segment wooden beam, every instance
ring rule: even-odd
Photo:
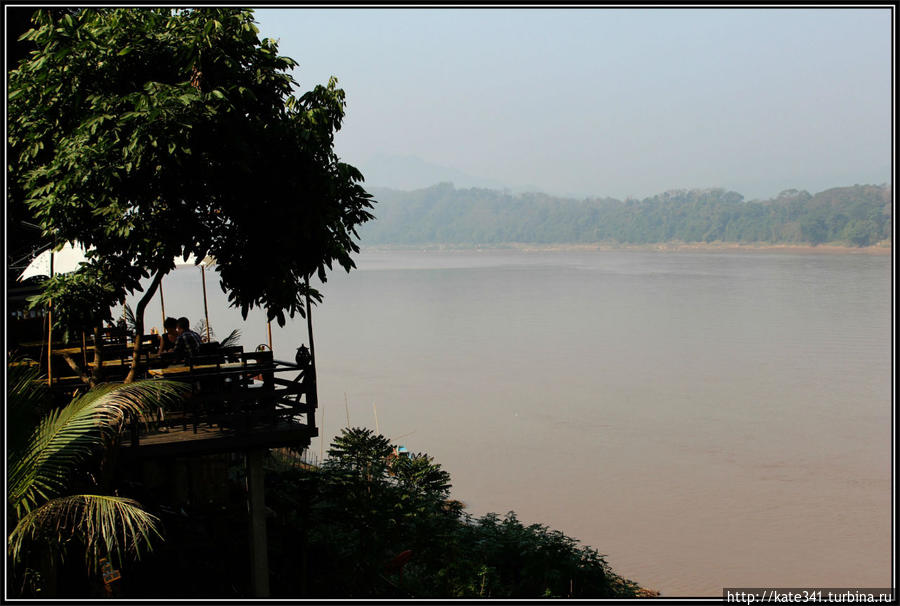
[[[149,436],[141,436],[138,447],[132,447],[128,441],[123,441],[120,448],[122,457],[150,458],[180,456],[197,456],[220,453],[245,451],[249,449],[264,448],[293,447],[301,450],[309,445],[312,438],[317,436],[317,430],[304,425],[294,424],[283,424],[284,429],[243,431],[226,430],[219,428],[206,428],[195,434],[192,429],[182,430],[171,428],[166,432]]]

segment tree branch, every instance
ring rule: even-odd
[[[94,385],[91,379],[84,371],[74,360],[68,353],[63,353],[62,356],[63,358],[73,371],[75,371],[83,382],[91,387],[95,386]]]

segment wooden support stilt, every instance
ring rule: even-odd
[[[263,461],[266,449],[254,449],[246,452],[248,503],[250,523],[249,534],[252,590],[255,598],[269,598],[269,580],[264,493],[264,478]]]

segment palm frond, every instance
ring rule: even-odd
[[[129,416],[137,417],[144,412],[167,407],[169,403],[187,393],[190,388],[178,382],[149,380],[126,384],[103,384],[76,398],[64,408],[47,413],[32,432],[24,448],[8,455],[8,503],[14,507],[19,516],[29,511],[41,501],[59,495],[64,490],[75,467],[102,446],[105,439],[121,431],[124,423]]]
[[[29,361],[25,358],[13,358],[8,361],[7,380],[8,406],[30,406],[34,408],[46,400],[49,390],[45,383],[39,381],[41,374],[38,366],[31,366],[24,363]]]
[[[239,341],[241,334],[239,329],[233,329],[231,333],[220,342],[220,347],[229,347],[237,345]]]
[[[115,556],[120,564],[128,554],[140,559],[142,549],[152,550],[153,537],[162,539],[158,518],[142,509],[135,500],[107,495],[73,495],[50,500],[22,517],[8,537],[8,554],[15,560],[19,559],[27,545],[35,541],[51,544],[62,544],[76,537],[84,542],[89,570],[95,569],[100,558]]]
[[[42,412],[50,399],[50,392],[45,381],[41,380],[41,373],[38,366],[29,366],[25,364],[26,360],[22,358],[17,358],[8,360],[7,373],[7,427],[15,430],[7,432],[7,453],[18,453],[24,448],[28,438],[40,420]]]
[[[126,303],[124,306],[124,313],[126,325],[127,329],[132,333],[130,334],[135,334],[136,330],[136,321],[134,313],[131,307]]]

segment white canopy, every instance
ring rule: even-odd
[[[33,259],[17,280],[22,281],[35,276],[50,276],[50,266],[51,254],[53,258],[53,274],[60,274],[69,273],[77,270],[82,262],[87,262],[86,249],[77,241],[74,246],[66,242],[60,251],[46,250]],[[215,263],[214,257],[206,256],[198,265],[196,261],[196,257],[193,254],[175,258],[175,266],[209,266]]]
[[[198,265],[196,262],[196,258],[192,253],[186,257],[182,256],[174,259],[176,267],[192,265]],[[207,266],[215,264],[215,259],[211,256],[207,256],[198,264],[201,266]]]
[[[51,276],[51,255],[53,259],[53,274],[60,274],[69,273],[77,270],[82,262],[87,262],[86,251],[81,244],[76,243],[76,247],[66,242],[60,251],[47,250],[35,257],[18,278],[20,282],[34,276]]]

